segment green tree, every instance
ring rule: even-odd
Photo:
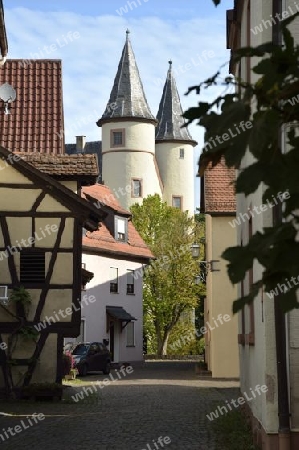
[[[233,311],[237,312],[247,303],[251,303],[262,287],[267,293],[275,289],[278,283],[284,284],[286,280],[297,279],[299,272],[299,244],[298,240],[299,208],[299,186],[298,181],[299,159],[299,139],[297,130],[299,115],[299,105],[296,100],[299,92],[299,68],[298,64],[299,50],[288,28],[290,23],[298,13],[280,23],[284,46],[277,45],[272,42],[266,43],[254,48],[249,47],[240,49],[233,53],[238,63],[244,58],[255,58],[256,64],[251,71],[260,76],[256,83],[251,84],[229,76],[222,78],[220,71],[199,85],[189,88],[188,94],[195,90],[198,95],[202,89],[213,88],[218,85],[227,88],[211,103],[203,102],[183,113],[189,124],[194,121],[205,128],[205,145],[199,163],[201,175],[209,164],[216,165],[223,157],[228,167],[239,168],[242,160],[247,150],[253,156],[252,163],[239,171],[236,183],[236,192],[247,196],[255,192],[262,186],[263,190],[262,203],[270,202],[287,192],[288,196],[284,198],[284,206],[276,211],[281,218],[272,226],[256,232],[245,246],[231,247],[224,252],[223,256],[228,262],[228,274],[233,284],[243,281],[249,269],[253,267],[254,261],[258,261],[263,268],[262,278],[254,283],[250,294],[234,302]],[[285,292],[280,302],[284,311],[299,307],[294,287]],[[252,124],[234,138],[220,142],[216,138],[227,133],[231,126],[243,122]],[[281,130],[285,131],[287,151],[283,152],[281,148]],[[208,146],[208,142],[219,143]],[[215,5],[221,3],[214,0]]]
[[[200,227],[187,214],[162,202],[158,194],[146,198],[141,205],[136,204],[131,207],[134,225],[157,259],[144,271],[144,315],[145,331],[152,350],[155,346],[158,355],[166,355],[170,334],[184,312],[190,311],[198,305],[199,286],[195,284],[195,278],[198,273],[198,264],[192,257],[191,244],[199,238]],[[156,346],[153,345],[153,331]]]

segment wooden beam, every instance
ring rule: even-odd
[[[41,212],[35,211],[37,212],[27,211],[5,211],[1,210],[0,215],[0,216],[7,217],[23,217],[50,218],[74,218],[74,214],[73,216],[70,212]]]
[[[13,254],[9,254],[8,259],[8,264],[11,277],[12,281],[12,283],[15,287],[19,286],[19,281],[16,268]],[[6,220],[5,217],[0,217],[1,228],[2,230],[4,242],[6,248],[10,248],[12,247],[9,232],[8,225]]]

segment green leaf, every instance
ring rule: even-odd
[[[253,302],[256,296],[257,296],[262,285],[261,281],[254,283],[251,288],[251,292],[248,295],[244,296],[237,300],[233,302],[233,314],[237,313],[244,308],[244,306]]]
[[[205,102],[200,102],[198,107],[194,107],[190,108],[185,112],[184,111],[183,117],[189,120],[189,122],[190,124],[193,120],[201,118],[204,115],[209,111],[210,107],[209,103]]]
[[[228,271],[229,277],[232,283],[235,284],[241,281],[245,277],[246,273],[253,265],[254,255],[247,251],[246,252],[246,247],[237,246],[235,247],[230,247],[225,250],[222,254],[222,258],[229,261],[228,267]]]
[[[243,193],[247,196],[256,191],[264,178],[265,171],[268,169],[267,166],[259,162],[255,162],[241,171],[237,179],[236,184],[236,193]]]

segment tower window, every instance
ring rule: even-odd
[[[114,129],[116,130],[111,130],[110,135],[110,143],[112,148],[115,147],[123,147],[125,144],[125,129]]]
[[[180,159],[184,159],[184,148],[180,148]]]
[[[182,209],[182,197],[180,196],[173,196],[172,199],[172,206],[179,209]]]
[[[141,197],[142,197],[142,180],[140,179],[132,179],[132,197],[136,198]]]

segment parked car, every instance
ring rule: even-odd
[[[91,343],[79,343],[72,351],[74,362],[74,368],[77,368],[80,376],[84,376],[90,371],[101,371],[105,374],[109,374],[111,367],[111,355],[107,347],[103,343],[97,342],[93,342]]]

